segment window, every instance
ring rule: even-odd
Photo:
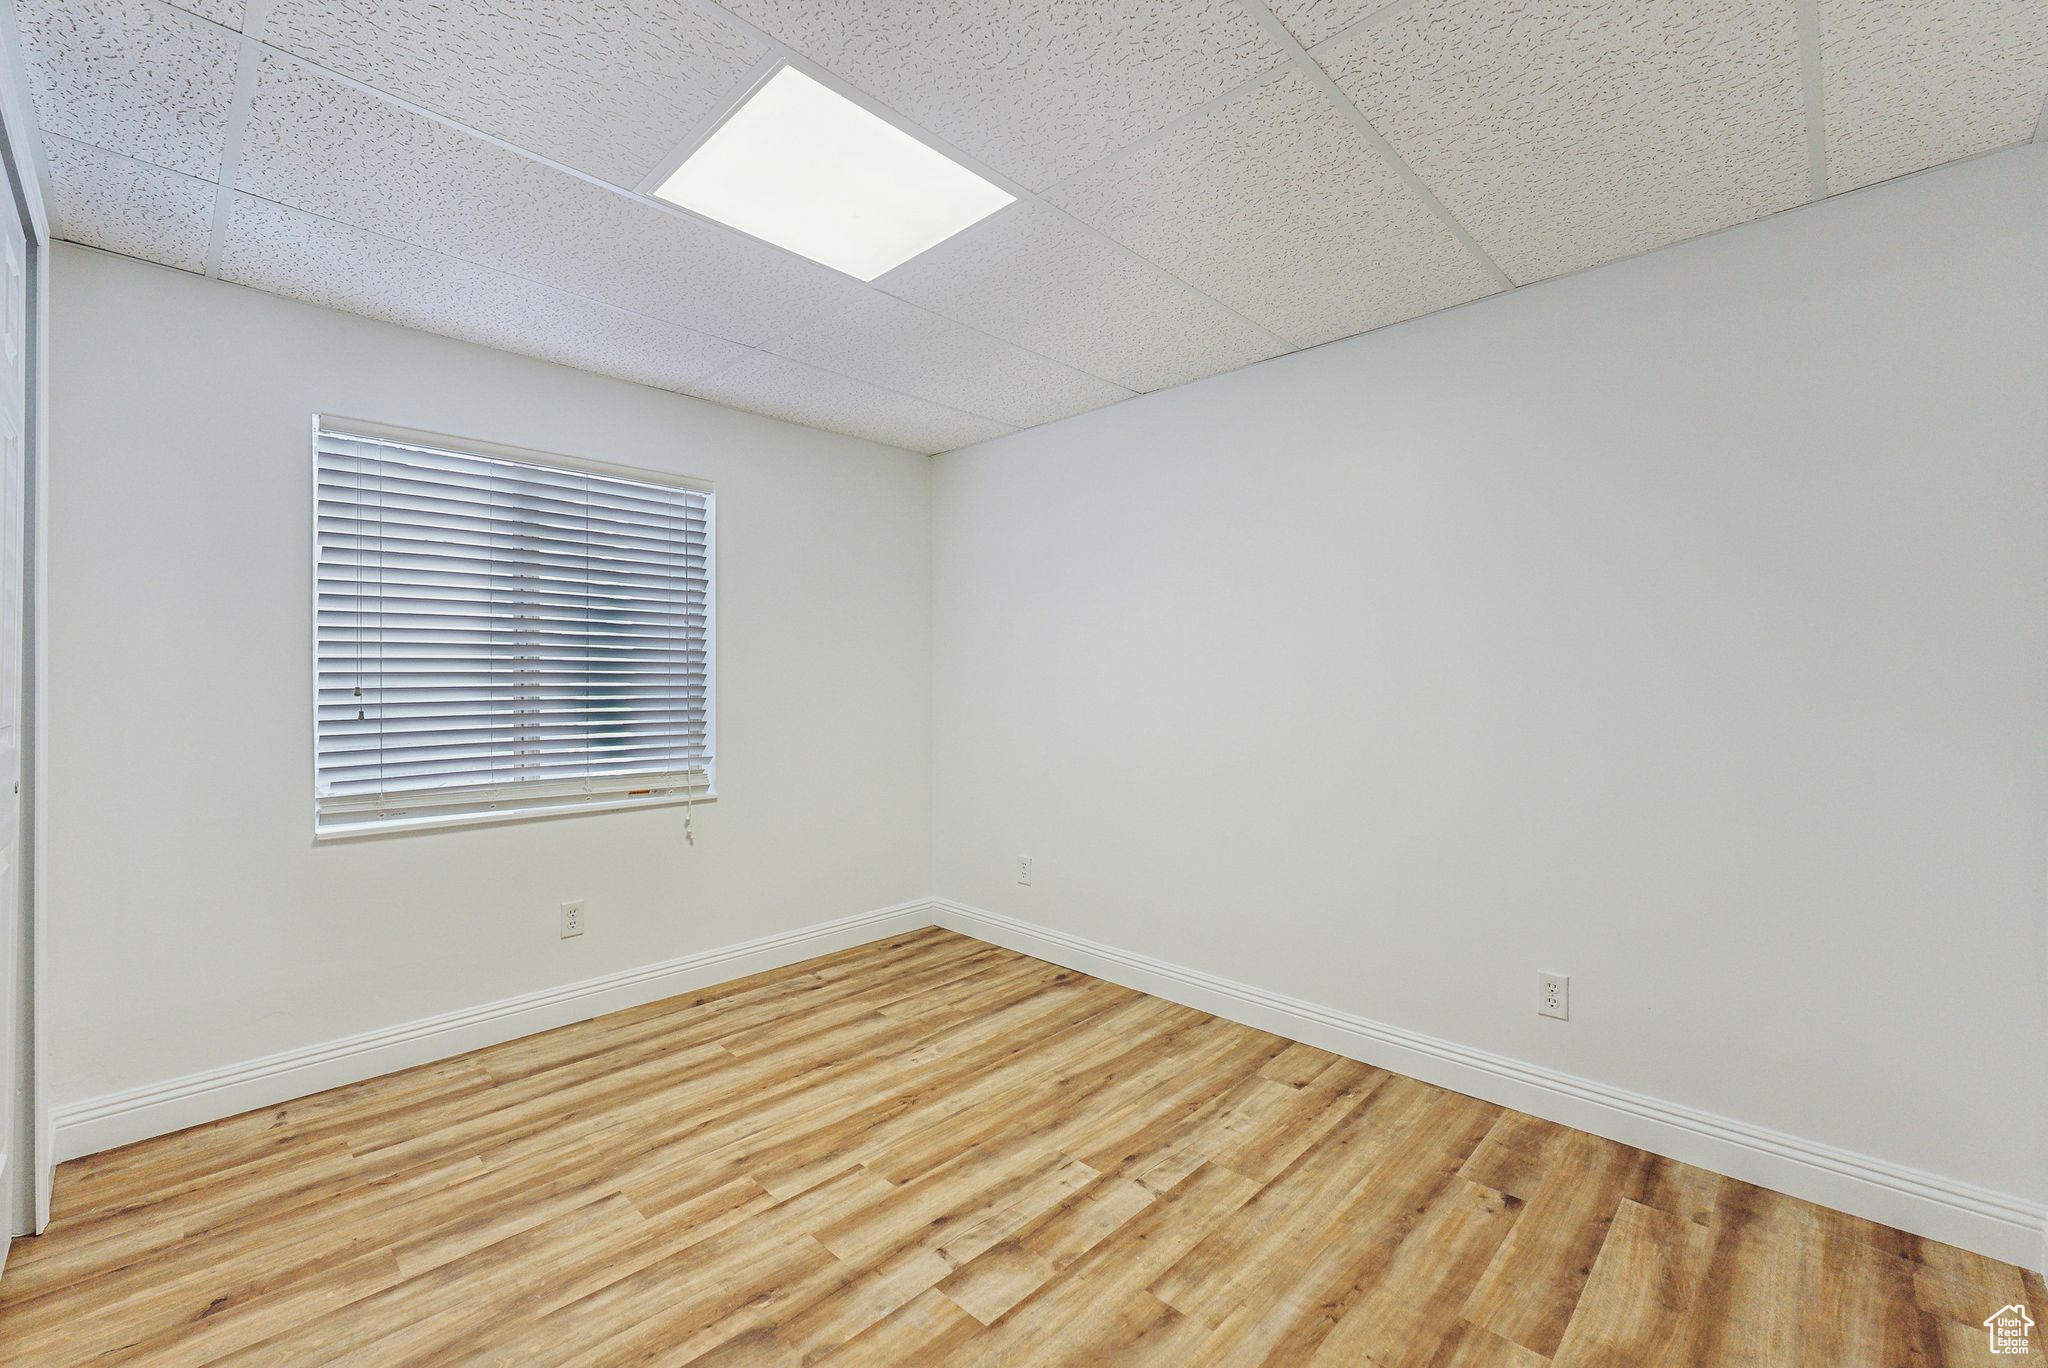
[[[316,826],[326,835],[487,819],[491,815],[618,806],[709,797],[711,773],[711,491],[704,485],[490,448],[454,449],[440,440],[323,418],[316,431]]]

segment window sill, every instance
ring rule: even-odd
[[[714,790],[691,795],[676,793],[580,803],[546,804],[368,820],[314,828],[315,844],[347,841],[461,827],[505,824],[647,808],[699,806],[717,803],[718,796]]]

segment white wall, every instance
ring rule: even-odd
[[[934,893],[1383,1022],[2038,1201],[2048,1192],[2048,156],[2036,146],[1925,175],[1648,256],[939,457],[934,480]],[[1568,1024],[1534,1014],[1539,969],[1572,976]],[[1036,857],[1034,886],[1014,883],[1015,855]]]
[[[921,897],[928,876],[928,463],[925,458],[73,247],[54,254],[49,510],[49,815],[45,878],[51,1102],[62,1104]],[[714,479],[718,497],[719,804],[698,810],[696,847],[683,845],[679,809],[601,814],[316,846],[312,843],[309,415],[318,410]],[[557,903],[587,897],[589,930],[578,940],[558,939]]]
[[[2036,1201],[2048,1199],[2048,630],[2048,147],[1935,172],[1677,248],[926,461],[921,458],[69,247],[54,254],[45,889],[50,1101],[60,1105],[934,893],[1384,1022]],[[685,848],[675,810],[588,816],[315,847],[310,838],[308,413],[320,410],[709,477],[719,482],[721,801]],[[1573,976],[1572,1021],[1534,1016],[1536,970]],[[591,933],[560,942],[555,904],[589,898]],[[1016,854],[1037,857],[1035,886],[1013,884]]]

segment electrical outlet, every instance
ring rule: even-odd
[[[1017,883],[1021,885],[1031,885],[1033,880],[1033,857],[1020,855],[1017,859]]]
[[[560,904],[561,917],[560,936],[566,938],[580,936],[584,930],[584,903],[581,899]]]
[[[1567,976],[1548,973],[1539,973],[1539,1015],[1564,1020],[1569,1017],[1569,980]]]

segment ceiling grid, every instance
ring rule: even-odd
[[[598,9],[540,0],[511,9],[482,0],[14,0],[51,179],[59,237],[917,450],[942,450],[1676,242],[1899,174],[2048,135],[2048,0],[1646,0],[1625,15],[1597,0],[958,0],[623,0]],[[787,63],[1014,194],[1017,202],[865,285],[647,195],[746,95]]]
[[[1797,18],[1804,98],[1809,169],[1809,190],[1814,200],[1827,196],[1825,94],[1821,46],[1820,0],[1798,0]]]
[[[588,183],[615,195],[624,196],[636,205],[668,214],[754,246],[754,240],[712,220],[704,219],[661,201],[643,198],[640,194],[531,150],[469,127],[444,115],[329,68],[300,54],[264,48],[273,58],[291,63],[443,126]],[[782,63],[788,63],[890,118],[891,122],[909,127],[921,137],[929,137],[890,112],[873,105],[863,93],[853,88],[832,73],[817,67],[799,54],[781,47],[771,36],[749,31],[749,35],[769,51],[769,56],[756,66],[726,100],[714,107],[700,122],[699,135],[708,135],[745,93],[756,85],[761,77]],[[994,169],[978,166],[954,149],[949,152],[1020,199],[1036,203],[1041,201],[1027,188],[1010,180]],[[1097,237],[1107,248],[1127,255],[1143,269],[1157,272],[1165,278],[1170,276],[1123,245],[1093,232],[1087,225],[1076,223],[1077,229]],[[777,345],[774,339],[745,342],[747,346],[771,350]],[[780,257],[788,256],[778,248],[762,246],[761,251]],[[1029,346],[990,333],[999,341],[1009,341],[1028,353]],[[1198,296],[1198,291],[1184,282],[1174,281],[1178,287]],[[1288,348],[1284,339],[1273,336],[1277,351]],[[886,293],[886,282],[867,288]],[[1219,308],[1225,307],[1203,295],[1203,301]],[[1048,357],[1041,358],[1063,364],[1062,358]],[[149,3],[168,4],[170,0],[149,0]],[[787,336],[795,336],[801,329],[792,329]],[[643,186],[652,176],[640,178]],[[744,21],[735,21],[745,30]],[[723,335],[713,328],[714,335]]]
[[[1512,289],[1515,284],[1387,141],[1360,108],[1337,85],[1323,65],[1308,52],[1262,0],[1238,0],[1270,31],[1277,46],[1282,46],[1348,119],[1352,121],[1373,149],[1445,225],[1502,289]],[[1394,7],[1390,6],[1368,17],[1368,22],[1376,21]]]
[[[218,280],[221,256],[231,216],[234,190],[237,181],[248,118],[262,52],[261,39],[271,0],[247,0],[240,18],[236,73],[224,140],[220,171],[218,176],[205,274]]]

